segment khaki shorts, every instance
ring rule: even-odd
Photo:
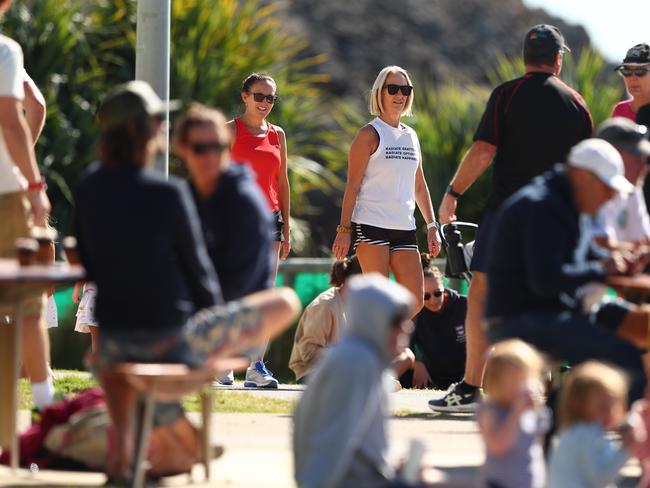
[[[15,242],[17,238],[30,236],[33,223],[30,206],[25,193],[18,192],[0,195],[0,250],[0,258],[16,258]],[[42,316],[45,306],[45,293],[29,293],[20,302],[22,309],[23,316]],[[8,315],[8,320],[13,321],[14,305],[0,304],[0,323],[6,322]]]

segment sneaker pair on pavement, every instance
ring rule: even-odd
[[[462,381],[457,383],[452,384],[442,398],[430,400],[428,403],[430,409],[435,412],[450,413],[474,413],[479,403],[481,397],[480,388],[473,386]]]
[[[274,378],[272,374],[266,367],[263,361],[260,360],[254,363],[247,369],[245,378],[244,387],[249,388],[253,388],[278,389],[278,381]],[[226,386],[232,385],[234,381],[234,376],[233,371],[229,371],[220,375],[215,381],[215,385],[221,386],[225,385]]]

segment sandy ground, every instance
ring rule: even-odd
[[[293,468],[291,445],[291,417],[284,415],[262,414],[215,414],[212,429],[212,441],[225,447],[225,454],[212,463],[212,479],[210,483],[203,482],[203,467],[195,466],[192,477],[197,481],[190,486],[200,487],[206,486],[230,488],[288,488],[296,486],[292,478]],[[445,416],[432,414],[427,408],[427,400],[443,393],[404,391],[392,394],[393,412],[410,412],[405,416],[391,418],[389,425],[394,447],[394,454],[397,458],[407,451],[410,439],[418,438],[427,445],[425,464],[442,468],[453,480],[472,482],[484,455],[483,447],[472,416]],[[105,480],[102,474],[20,470],[17,476],[11,476],[8,469],[0,467],[0,486],[101,486]],[[292,388],[285,391],[255,393],[285,398],[298,398],[300,389]],[[164,480],[163,486],[188,486],[191,480],[187,475]],[[639,467],[632,463],[625,469],[629,478],[621,486],[634,486],[634,477],[639,474]],[[23,425],[28,420],[24,414]]]

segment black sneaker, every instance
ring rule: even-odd
[[[479,403],[480,391],[478,388],[466,392],[464,382],[460,382],[451,385],[444,396],[442,398],[430,400],[428,403],[430,409],[435,412],[456,413],[474,413]]]

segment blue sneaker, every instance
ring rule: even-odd
[[[265,366],[264,362],[260,360],[256,362],[250,367],[247,369],[245,378],[244,387],[253,388],[278,389],[278,381],[274,378],[272,374]]]

